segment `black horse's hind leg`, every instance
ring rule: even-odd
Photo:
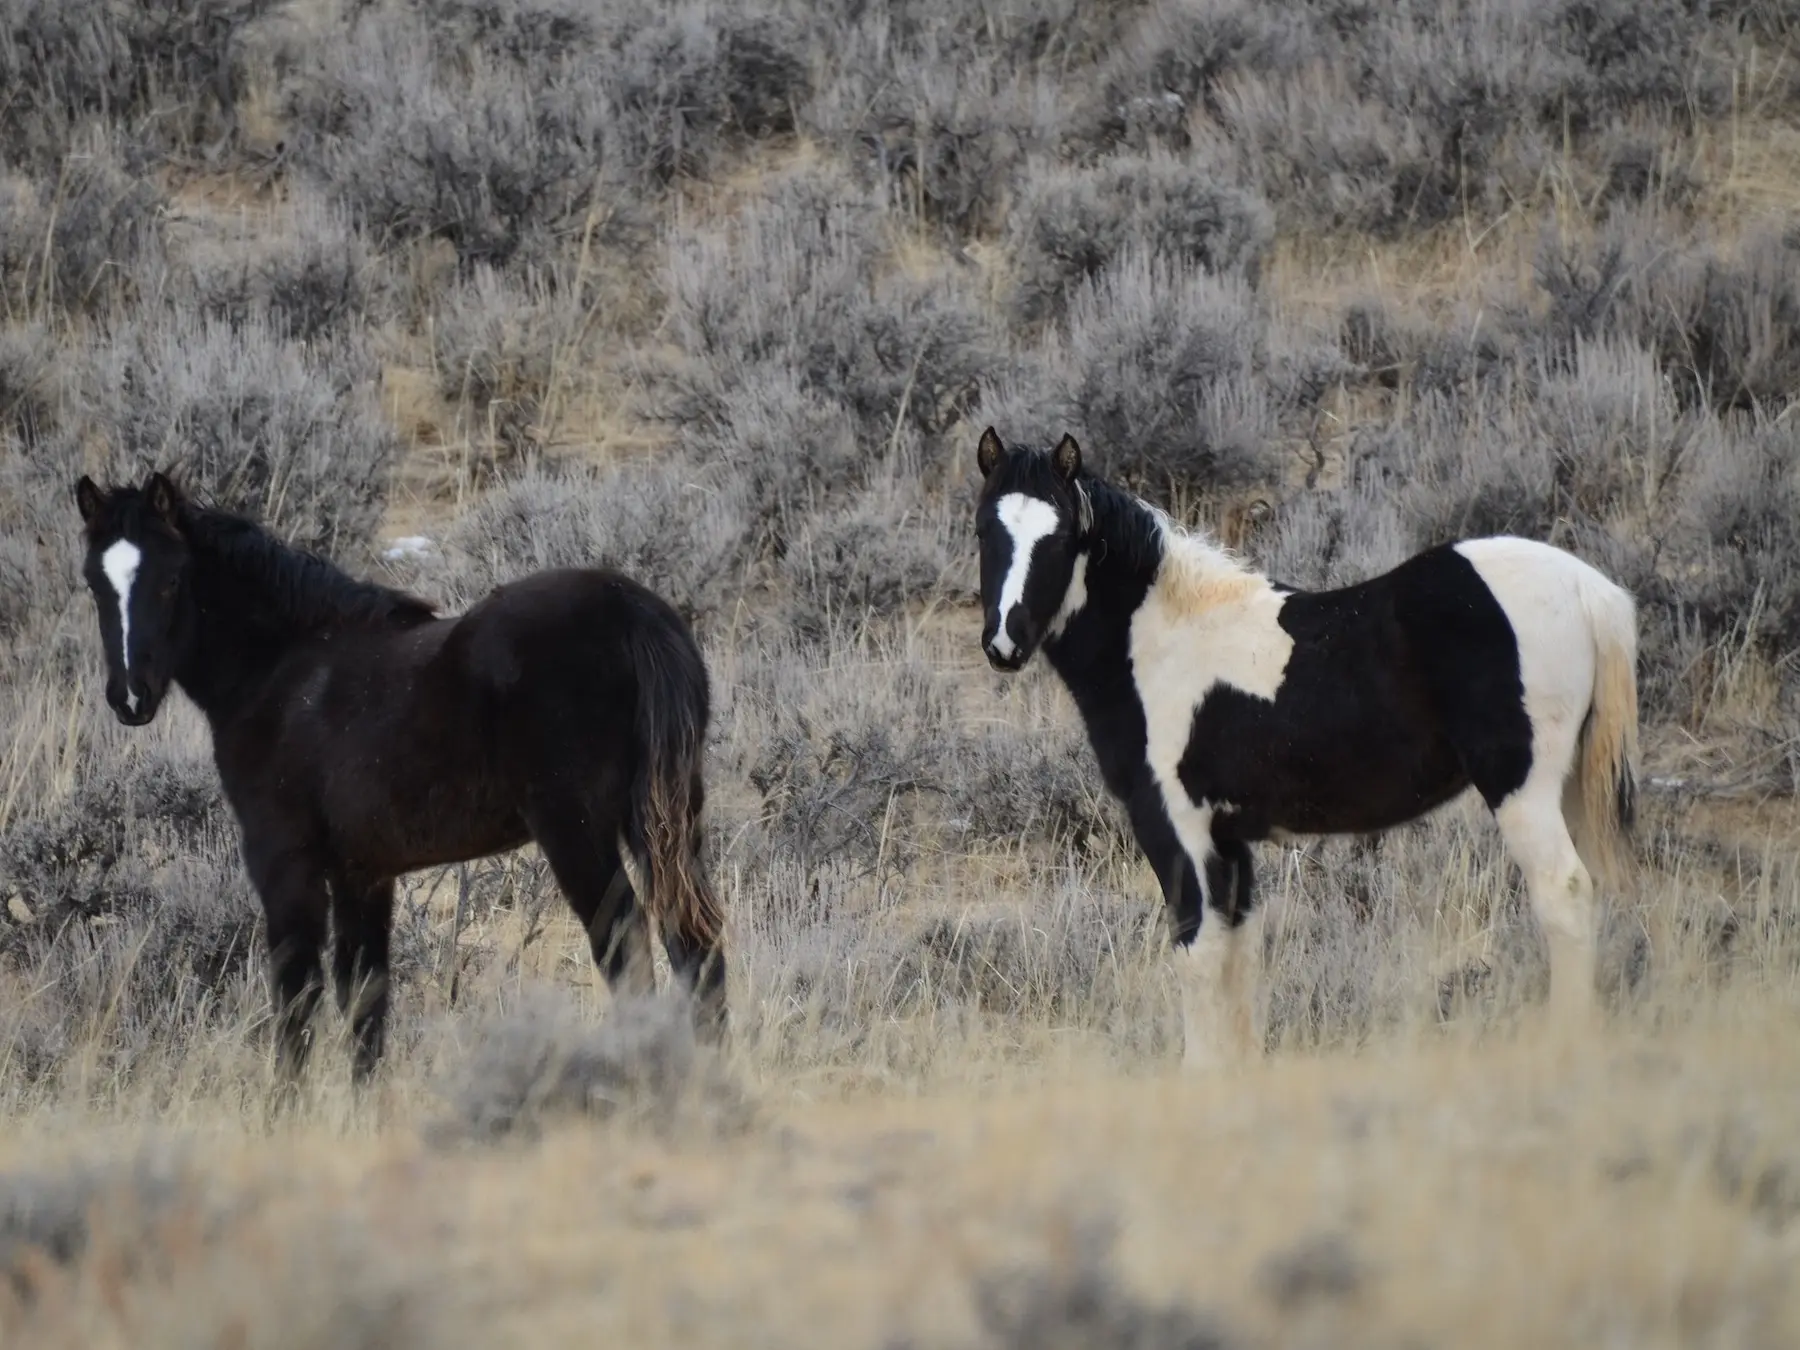
[[[372,1075],[383,1053],[389,997],[388,978],[391,922],[394,899],[394,882],[390,879],[371,883],[340,875],[333,878],[334,964],[336,999],[340,1011],[350,1018],[355,1045],[352,1068],[353,1081],[361,1085]]]
[[[319,859],[300,851],[271,853],[248,845],[245,850],[247,868],[263,902],[270,962],[270,973],[277,1028],[277,1068],[284,1085],[292,1088],[308,1062],[312,1040],[312,1020],[323,989],[322,952],[325,940],[328,898],[326,872]]]
[[[587,930],[595,963],[614,992],[649,993],[655,988],[648,924],[620,855],[617,814],[589,810],[574,802],[537,802],[527,813],[528,824],[571,908]]]
[[[662,938],[675,977],[693,997],[696,1032],[705,1040],[718,1044],[727,1034],[727,966],[721,935],[680,924],[671,929],[665,923]],[[690,777],[686,826],[687,870],[698,886],[711,885],[703,852],[705,835],[700,822],[705,800],[705,785],[698,771]]]

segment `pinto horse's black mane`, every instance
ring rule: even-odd
[[[1077,476],[1075,482],[1078,493],[1085,502],[1089,523],[1084,533],[1094,541],[1096,563],[1103,560],[1121,564],[1131,574],[1154,574],[1163,556],[1165,545],[1161,524],[1153,509],[1137,496],[1089,473],[1084,469]]]
[[[253,520],[189,502],[182,505],[181,529],[198,563],[237,582],[265,606],[264,621],[291,631],[308,632],[331,628],[408,628],[435,618],[435,608],[422,599],[382,585],[357,580],[324,559],[286,544]]]

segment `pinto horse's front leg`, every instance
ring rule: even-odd
[[[1258,1012],[1262,947],[1262,912],[1252,903],[1253,863],[1248,847],[1240,841],[1210,842],[1201,867],[1207,901],[1199,932],[1187,950],[1183,989],[1187,1034],[1183,1066],[1192,1069],[1217,1067],[1256,1058],[1263,1047]]]
[[[1155,783],[1145,782],[1129,802],[1134,835],[1157,874],[1166,902],[1175,964],[1182,994],[1184,1033],[1183,1068],[1197,1071],[1253,1056],[1260,1047],[1255,1008],[1258,990],[1256,968],[1261,952],[1259,915],[1253,905],[1251,860],[1247,846],[1237,842],[1215,849],[1210,830],[1210,812],[1190,807],[1180,812],[1183,827],[1178,829]]]

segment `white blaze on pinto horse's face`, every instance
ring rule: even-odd
[[[989,651],[1003,662],[1014,660],[1021,650],[1008,631],[1015,612],[1024,598],[1034,551],[1041,540],[1054,533],[1059,523],[1058,513],[1051,503],[1015,491],[1006,495],[997,504],[995,516],[1010,539],[1010,557],[997,604],[998,627],[988,644]]]

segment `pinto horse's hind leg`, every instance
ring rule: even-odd
[[[1563,811],[1564,781],[1575,759],[1579,725],[1549,719],[1529,730],[1529,742],[1516,735],[1465,736],[1461,749],[1473,783],[1494,814],[1512,859],[1521,868],[1532,908],[1546,941],[1550,957],[1551,1010],[1566,1022],[1584,1020],[1595,1004],[1594,979],[1598,939],[1593,881],[1578,852]]]
[[[1594,981],[1597,947],[1597,928],[1593,882],[1579,855],[1562,811],[1563,788],[1553,764],[1542,767],[1549,772],[1535,771],[1523,786],[1494,811],[1510,853],[1522,870],[1533,910],[1546,941],[1550,964],[1550,999],[1552,1011],[1563,1021],[1577,1023],[1589,1017],[1595,1004]]]
[[[394,887],[392,879],[371,883],[338,875],[332,880],[333,918],[335,928],[334,965],[336,1000],[340,1011],[351,1019],[354,1048],[352,1071],[353,1083],[363,1083],[372,1075],[382,1057],[389,998],[388,974]]]

